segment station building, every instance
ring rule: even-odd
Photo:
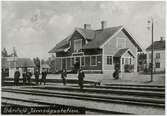
[[[98,72],[102,73],[107,72],[113,72],[116,64],[119,65],[120,71],[123,72],[127,69],[124,68],[129,65],[131,68],[132,66],[132,72],[136,72],[137,70],[137,54],[142,51],[142,49],[138,43],[132,35],[127,30],[124,26],[107,27],[107,22],[102,20],[101,24],[101,28],[96,30],[92,29],[90,24],[84,24],[84,28],[75,28],[74,32],[70,35],[61,41],[54,47],[48,52],[54,54],[55,54],[56,58],[55,59],[56,70],[58,71],[64,69],[65,69],[69,71],[73,70],[76,64],[76,63],[86,72]]]

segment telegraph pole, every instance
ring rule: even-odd
[[[153,56],[154,50],[154,44],[153,46],[154,38],[154,23],[153,18],[151,18],[151,22],[149,20],[148,23],[151,23],[151,36],[152,41],[151,52],[151,68],[150,66],[151,70],[151,77],[150,82],[154,81],[153,80],[153,66],[154,68],[153,62],[154,54]]]
[[[154,63],[153,62],[154,54],[153,56],[154,50],[154,43],[153,45],[154,41],[154,25],[153,18],[151,18],[152,20],[152,51],[151,49],[152,53],[151,62],[152,66],[151,71],[151,80],[150,80],[152,83],[153,79],[153,70],[154,64],[153,66]]]

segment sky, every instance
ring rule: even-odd
[[[101,26],[101,21],[104,20],[107,22],[107,27],[117,26],[122,25],[127,29],[144,49],[151,44],[151,31],[146,27],[151,26],[147,23],[152,16],[154,23],[154,40],[160,40],[160,36],[165,36],[165,2],[161,1],[132,1],[130,2],[126,1],[122,2],[112,1],[92,1],[74,1],[76,2],[68,1],[37,1],[39,2],[31,1],[3,1],[2,4],[2,44],[2,49],[6,48],[10,54],[14,46],[19,57],[28,57],[33,58],[37,56],[42,59],[46,59],[51,55],[47,52],[51,49],[60,41],[69,35],[73,33],[76,27],[83,27],[84,24],[91,24],[91,29],[99,29]]]

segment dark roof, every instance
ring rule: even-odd
[[[11,61],[10,62],[10,67],[14,68],[17,67],[34,67],[35,65],[33,61],[29,58],[16,58],[16,63]],[[9,60],[8,62],[7,58],[2,58],[2,67],[5,68],[9,68]]]
[[[155,50],[165,50],[165,40],[159,40],[161,41],[157,41],[153,42],[154,51]],[[146,48],[146,51],[151,51],[152,49],[152,43],[150,46]]]
[[[83,49],[86,49],[97,48],[102,44],[111,36],[123,26],[116,26],[118,27],[107,28],[103,30],[91,30],[79,28],[76,28],[76,31],[80,33],[85,39],[92,40],[92,41],[87,44],[84,47],[83,45]],[[69,39],[73,36],[71,35],[69,36],[63,40],[61,41],[57,44],[56,45],[54,48],[49,51],[49,53],[61,52],[65,50],[64,49],[68,48],[68,43]]]
[[[80,28],[76,28],[76,29],[84,38],[92,40],[93,38],[94,40],[95,35],[95,31],[93,30],[84,29]]]
[[[64,49],[68,47],[68,42],[72,35],[69,35],[69,36],[65,38],[65,39],[61,41],[57,44],[56,45],[54,48],[49,51],[49,53],[56,53],[54,52],[64,51]]]
[[[122,49],[118,50],[118,52],[113,56],[116,57],[121,57],[128,49],[129,48],[126,48]]]
[[[119,30],[123,27],[121,26],[116,26],[118,27],[107,28],[103,30],[96,30],[95,33],[95,38],[90,42],[84,46],[83,45],[83,49],[87,49],[98,48],[107,40]]]
[[[52,50],[53,51],[48,53],[62,52],[70,46],[67,44],[58,48],[55,48]]]
[[[98,48],[102,45],[111,37],[117,32],[123,29],[123,31],[125,30],[122,25],[120,26],[119,26],[108,28],[97,30],[91,30],[79,28],[76,28],[76,31],[80,33],[85,39],[92,40],[87,43],[87,44],[83,46],[83,49],[94,49]],[[53,49],[48,52],[51,53],[60,52],[65,51],[63,50],[69,47],[68,40],[69,42],[69,40],[72,36],[71,34],[70,36],[69,36],[57,44],[56,45]],[[142,50],[136,41],[131,37],[130,39],[141,52]],[[125,31],[126,33],[128,32],[126,31]]]

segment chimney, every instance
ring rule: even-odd
[[[91,24],[84,24],[84,29],[91,29]]]
[[[161,41],[163,41],[163,37],[161,35],[160,40]]]
[[[106,21],[101,21],[101,29],[103,30],[105,27],[106,29],[107,23]]]

